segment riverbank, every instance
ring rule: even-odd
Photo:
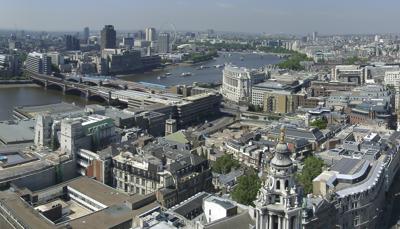
[[[29,88],[40,87],[39,85],[32,83],[14,84],[16,83],[12,84],[1,84],[0,82],[0,89],[3,88]]]

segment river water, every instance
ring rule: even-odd
[[[191,84],[194,82],[206,82],[204,83],[221,81],[222,77],[222,69],[213,67],[216,65],[221,65],[227,63],[231,63],[240,66],[251,68],[257,68],[265,66],[269,64],[276,64],[281,60],[277,57],[272,55],[246,54],[232,53],[231,55],[223,53],[215,60],[200,64],[191,66],[173,66],[161,71],[141,74],[130,75],[122,77],[122,79],[132,81],[153,83],[168,86],[179,84]],[[78,105],[82,105],[86,104],[85,99],[78,96],[64,95],[60,91],[52,90],[46,90],[40,87],[30,87],[20,86],[22,87],[0,88],[0,120],[5,120],[12,119],[12,111],[15,106],[42,105],[46,104],[57,103],[62,101],[71,103],[74,102]],[[157,79],[157,77],[168,72],[172,74],[168,77],[163,79]],[[180,75],[184,72],[191,72],[193,76],[183,77]],[[202,65],[207,67],[201,70],[197,70]]]
[[[180,84],[191,84],[194,82],[200,82],[204,83],[217,82],[222,80],[222,68],[215,68],[216,65],[221,65],[229,63],[242,67],[253,68],[259,68],[271,64],[277,64],[282,60],[275,55],[264,55],[249,53],[244,54],[242,53],[220,53],[219,57],[213,60],[203,63],[188,66],[170,67],[158,72],[152,72],[141,74],[134,74],[125,76],[120,78],[130,81],[145,82],[170,86]],[[158,79],[158,76],[163,75],[168,72],[172,74],[166,78]],[[182,78],[181,74],[189,72],[193,75]],[[201,70],[197,69],[201,66],[206,67]]]

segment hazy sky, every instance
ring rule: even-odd
[[[0,0],[0,28],[4,29],[49,30],[71,30],[80,31],[85,25],[94,30],[99,30],[105,24],[114,24],[117,30],[135,30],[149,26],[160,28],[169,23],[173,23],[178,30],[204,30],[210,28],[222,31],[281,33],[309,33],[315,30],[321,33],[365,33],[398,32],[400,27],[399,0],[246,0]]]

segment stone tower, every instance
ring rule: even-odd
[[[49,146],[51,141],[52,135],[51,131],[52,129],[53,120],[50,115],[40,114],[36,116],[36,120],[35,131],[34,142],[37,147],[42,147]]]
[[[281,133],[279,142],[276,147],[276,152],[270,163],[268,170],[268,175],[261,188],[259,191],[256,201],[254,202],[256,207],[256,229],[294,229],[301,228],[301,206],[299,202],[299,197],[297,193],[295,181],[293,164],[287,144],[285,142],[285,129],[281,127]]]
[[[175,119],[170,118],[166,120],[165,125],[165,136],[169,135],[170,134],[175,133],[177,130],[177,123]]]

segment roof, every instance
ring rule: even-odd
[[[317,142],[323,139],[324,138],[323,133],[319,130],[315,128],[310,130],[303,129],[289,126],[290,127],[286,127],[285,134],[287,138],[291,138],[295,139],[302,138],[306,139],[309,141],[317,141]],[[273,135],[279,136],[280,132],[280,126],[278,126],[270,130]]]
[[[150,204],[136,210],[131,210],[128,206],[124,204],[120,204],[114,205],[102,210],[84,217],[80,218],[74,220],[69,222],[70,226],[75,229],[76,228],[80,228],[84,229],[91,228],[99,228],[97,229],[106,228],[112,228],[123,223],[127,222],[131,223],[134,217],[138,215],[142,214],[152,209],[159,207],[157,203],[154,202]]]
[[[364,164],[364,160],[349,158],[342,158],[341,160],[336,163],[335,163],[331,169],[332,171],[336,171],[340,173],[341,174],[353,174],[357,168],[358,168],[360,163],[363,162]]]
[[[174,133],[173,133],[166,136],[165,137],[166,140],[177,142],[181,144],[188,144],[189,142],[189,141],[183,131],[179,131]]]
[[[204,199],[211,195],[208,193],[202,192],[188,199],[176,206],[170,209],[178,214],[185,217],[193,211],[197,209],[202,208],[203,200]]]
[[[35,121],[33,120],[22,120],[20,121],[6,121],[0,122],[0,141],[4,143],[5,144],[13,144],[18,143],[33,142],[34,138],[34,131]]]
[[[233,208],[237,207],[237,206],[233,204],[233,203],[228,200],[221,198],[219,198],[215,196],[210,196],[206,198],[205,197],[204,201],[212,202],[217,204],[222,207],[228,210]]]
[[[83,109],[73,104],[66,103],[60,102],[62,103],[49,104],[45,105],[31,106],[23,106],[17,107],[14,109],[28,117],[32,118],[36,116],[37,114],[41,114],[45,113],[50,115],[53,116],[64,115],[68,115],[68,113],[82,112],[83,114]]]
[[[197,166],[197,165],[202,163],[207,160],[195,154],[190,154],[185,157],[178,160],[177,161],[170,164],[168,170],[173,174],[175,174],[177,171],[190,166]]]
[[[362,192],[366,190],[370,190],[373,187],[379,182],[379,178],[383,175],[384,170],[384,166],[382,162],[381,161],[377,161],[375,165],[373,166],[372,171],[369,172],[368,176],[365,180],[365,182],[362,182],[358,184],[354,184],[348,187],[343,189],[336,192],[340,197],[344,197],[349,195],[353,195],[354,193],[358,193]]]
[[[46,221],[42,219],[38,212],[32,208],[20,198],[17,194],[10,191],[4,191],[0,193],[0,205],[5,208],[13,214],[13,217],[17,219],[20,223],[26,226],[26,228],[36,228],[47,229],[54,228],[54,225],[52,225]]]
[[[116,204],[123,203],[126,201],[143,197],[140,195],[136,195],[130,196],[126,194],[108,186],[88,177],[80,177],[66,183],[68,187],[70,187],[108,206]]]
[[[222,174],[218,176],[218,179],[221,184],[225,185],[243,175],[244,175],[244,170],[240,169],[236,170],[233,170],[227,174]]]
[[[204,229],[228,229],[232,228],[239,229],[246,229],[250,228],[249,225],[255,225],[255,221],[251,218],[248,211],[243,211],[243,212],[232,217],[224,218],[213,222],[204,226]]]

